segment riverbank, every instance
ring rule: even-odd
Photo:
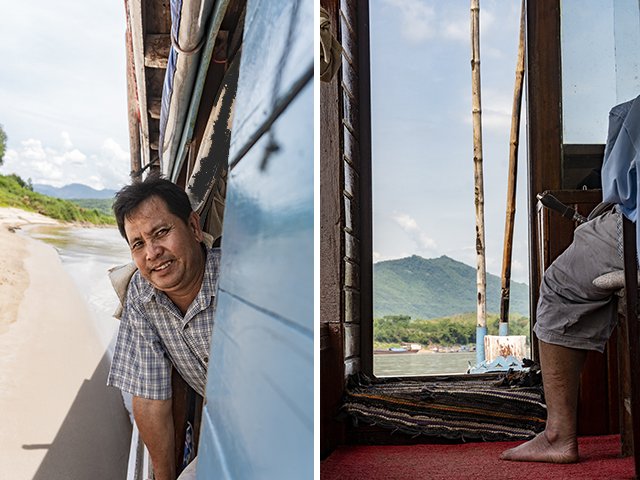
[[[14,232],[16,229],[35,224],[55,225],[59,223],[41,215],[12,208],[0,208],[0,247],[3,254],[0,259],[0,302],[2,314],[0,319],[0,462],[8,478],[41,480],[108,479],[125,477],[130,431],[130,423],[118,391],[104,385],[109,364],[102,346],[91,323],[90,312],[77,287],[63,268],[55,248]]]

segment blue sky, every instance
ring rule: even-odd
[[[397,258],[415,254],[428,258],[446,255],[475,266],[475,220],[471,117],[470,20],[469,1],[446,2],[430,0],[372,0],[370,5],[372,72],[372,138],[374,182],[374,260]],[[504,231],[509,139],[521,2],[482,0],[481,5],[481,55],[484,175],[487,269],[490,273],[500,274]],[[527,281],[526,168],[526,140],[523,128],[521,138],[518,196],[512,275],[515,280]]]
[[[125,64],[125,17],[123,1],[86,0],[79,2],[68,0],[53,2],[42,0],[14,1],[0,0],[2,14],[0,18],[0,57],[2,61],[0,80],[0,122],[8,136],[8,148],[0,174],[16,173],[37,183],[44,183],[59,186],[80,181],[95,188],[117,188],[128,181],[129,164]]]
[[[470,265],[476,265],[474,190],[472,148],[470,42],[470,6],[468,1],[410,0],[371,0],[372,140],[374,186],[374,260],[378,261],[416,254],[428,258],[446,255]],[[561,29],[564,143],[605,143],[609,112],[614,105],[633,99],[640,91],[640,11],[637,0],[591,0],[586,9],[583,0],[563,0]],[[520,18],[520,1],[481,0],[480,31],[486,258],[487,272],[499,275],[502,267],[510,127]],[[528,264],[526,156],[526,81],[520,138],[516,222],[513,252],[512,279],[528,281]]]

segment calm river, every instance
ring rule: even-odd
[[[411,354],[392,354],[374,355],[374,375],[379,376],[433,375],[438,374],[466,373],[470,363],[475,365],[476,361],[476,352],[460,352],[458,353],[433,353],[423,354],[419,353]]]

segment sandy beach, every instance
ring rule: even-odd
[[[88,306],[62,265],[55,248],[14,231],[28,224],[49,224],[57,222],[40,215],[11,208],[0,208],[0,298],[0,462],[4,478],[48,480],[125,479],[131,426],[118,391],[105,385],[109,362],[90,322]]]

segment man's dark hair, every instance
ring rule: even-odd
[[[116,193],[113,208],[119,230],[123,238],[127,240],[124,224],[125,219],[130,215],[146,200],[152,197],[157,197],[163,200],[166,204],[169,211],[178,217],[187,224],[192,210],[188,196],[182,189],[170,181],[161,177],[160,175],[149,175],[144,181],[128,185],[124,187]]]

